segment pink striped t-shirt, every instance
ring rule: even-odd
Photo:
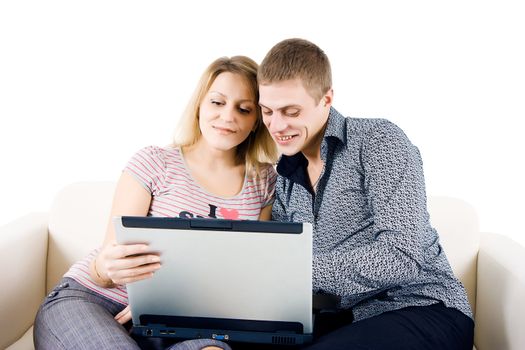
[[[273,203],[276,178],[275,168],[269,164],[262,167],[258,175],[246,176],[241,192],[233,197],[224,198],[209,193],[193,180],[187,168],[180,148],[163,148],[155,146],[149,146],[136,153],[123,170],[132,175],[153,196],[147,216],[189,218],[196,217],[226,219],[258,220],[262,208]],[[91,278],[89,271],[89,265],[91,261],[98,253],[99,249],[95,249],[88,256],[74,264],[64,276],[72,278],[86,287],[114,301],[127,305],[127,294],[125,286],[118,286],[114,288],[104,288],[97,285]]]

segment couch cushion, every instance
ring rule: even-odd
[[[48,215],[33,213],[24,216],[0,228],[0,266],[2,266],[2,283],[0,303],[0,349],[4,349],[13,342],[21,337],[32,324],[36,313],[42,301],[45,291],[45,271],[48,241]]]
[[[33,335],[33,327],[30,327],[28,331],[17,341],[5,349],[6,350],[34,350]]]
[[[51,207],[49,222],[49,244],[47,290],[50,290],[73,263],[87,255],[91,250],[101,245],[104,237],[109,218],[115,183],[111,182],[84,182],[70,185],[58,193]],[[428,208],[432,225],[436,228],[439,234],[441,243],[454,272],[464,285],[467,290],[470,303],[474,312],[475,305],[477,257],[480,241],[478,221],[475,211],[469,204],[459,199],[448,197],[430,196],[428,203]]]
[[[467,203],[459,199],[448,197],[430,196],[428,203],[428,208],[432,225],[438,232],[441,244],[455,274],[466,288],[470,304],[475,313],[476,295],[477,255],[479,250],[480,238],[478,219],[474,208]]]
[[[100,246],[103,242],[108,222],[115,185],[113,182],[85,182],[70,185],[61,190],[57,195],[51,207],[49,219],[49,240],[47,274],[47,288],[48,292],[59,281],[61,277],[74,262],[84,257],[92,250]]]

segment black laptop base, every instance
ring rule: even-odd
[[[140,318],[142,325],[134,325],[132,331],[134,334],[146,337],[164,337],[186,339],[194,339],[205,338],[226,341],[250,343],[257,343],[281,345],[300,345],[312,342],[312,335],[302,333],[303,328],[300,323],[292,322],[261,321],[239,320],[210,318],[190,317],[182,317],[147,315],[142,315]]]

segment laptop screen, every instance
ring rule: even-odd
[[[134,327],[145,327],[153,332],[159,327],[167,333],[186,334],[180,329],[192,330],[187,336],[194,336],[193,330],[198,330],[200,336],[207,330],[229,332],[229,339],[233,335],[242,341],[253,341],[249,334],[312,334],[312,226],[306,223],[281,223],[277,222],[143,217],[115,217],[117,241],[122,244],[131,243],[148,243],[152,251],[160,254],[162,267],[149,279],[127,285]]]

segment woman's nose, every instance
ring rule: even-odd
[[[221,119],[227,122],[233,122],[235,119],[236,112],[235,108],[230,108],[226,107],[228,108],[224,108],[221,113]]]

